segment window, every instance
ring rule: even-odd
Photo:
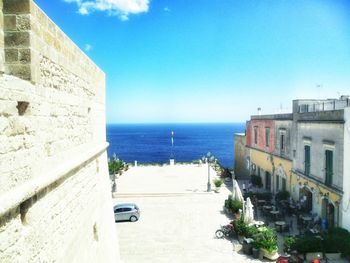
[[[286,191],[286,179],[284,178],[282,178],[282,191]]]
[[[304,148],[304,160],[305,168],[304,166],[305,170],[305,175],[310,175],[310,171],[311,165],[310,160],[311,162],[310,158],[311,159],[310,153],[311,147],[309,145],[305,145]]]
[[[267,127],[265,129],[265,143],[266,147],[269,147],[270,141],[270,129],[271,128]]]
[[[333,172],[333,151],[329,150],[326,150],[325,153],[325,184],[329,186],[333,185],[332,184]]]
[[[258,128],[256,125],[254,128],[254,143],[257,144],[258,142]]]
[[[285,140],[284,142],[285,138],[285,136],[286,135],[282,134],[280,136],[280,147],[281,151],[284,151],[285,147]]]
[[[280,189],[280,177],[278,174],[276,177],[276,191],[279,191]]]

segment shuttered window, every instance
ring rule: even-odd
[[[326,150],[325,153],[325,184],[329,186],[331,186],[333,182],[332,183],[333,177],[333,151],[329,150]]]
[[[305,159],[304,157],[305,162],[304,160],[305,168],[305,175],[310,175],[311,163],[311,158],[310,153],[311,147],[309,145],[305,145],[304,148],[304,155]]]

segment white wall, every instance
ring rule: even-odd
[[[344,164],[343,172],[344,170],[343,179],[343,189],[344,193],[342,201],[340,208],[342,212],[342,223],[341,221],[342,226],[350,231],[350,109],[349,107],[344,109],[344,117],[345,121],[344,130],[344,159],[343,166]]]

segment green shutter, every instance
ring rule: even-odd
[[[306,145],[304,146],[305,158],[305,174],[308,175],[310,174],[310,165],[311,167],[310,162],[310,146]]]
[[[327,150],[325,151],[326,167],[325,166],[326,177],[325,184],[330,186],[331,184],[332,186],[333,169],[333,151]]]

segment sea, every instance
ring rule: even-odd
[[[161,164],[168,163],[171,156],[173,156],[176,162],[189,162],[200,159],[209,152],[214,156],[223,167],[229,168],[233,167],[234,155],[234,133],[245,133],[245,123],[224,123],[214,124],[210,124],[107,124],[107,140],[110,144],[108,150],[108,157],[111,158],[114,154],[120,159],[128,163],[134,163],[135,159],[139,164],[157,163]]]

